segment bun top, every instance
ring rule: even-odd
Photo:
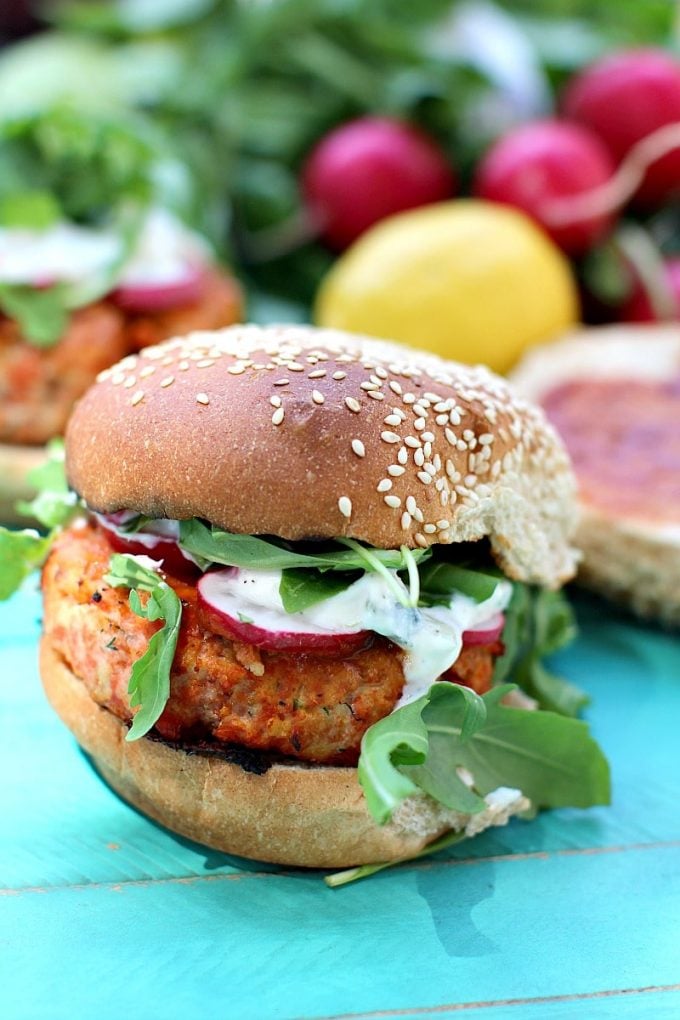
[[[67,469],[70,483],[93,510],[106,513],[128,508],[149,516],[177,519],[200,517],[233,532],[274,535],[291,540],[347,536],[384,548],[474,541],[488,536],[495,556],[509,577],[554,586],[574,574],[575,555],[568,540],[575,522],[574,481],[564,448],[540,410],[519,399],[505,382],[482,367],[463,366],[396,344],[305,326],[238,326],[216,332],[198,332],[146,349],[105,371],[77,406],[66,431]]]

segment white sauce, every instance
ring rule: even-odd
[[[508,581],[500,580],[492,596],[481,604],[457,592],[448,605],[429,608],[407,608],[399,603],[387,582],[378,574],[368,573],[342,592],[301,612],[289,614],[284,610],[279,593],[280,572],[240,570],[211,575],[210,603],[235,619],[245,618],[257,626],[273,632],[316,634],[349,634],[364,630],[371,630],[388,638],[405,651],[404,663],[405,685],[397,708],[423,695],[438,677],[455,662],[461,652],[463,631],[478,628],[508,606],[513,588]],[[395,580],[407,599],[408,590],[395,573]]]
[[[120,256],[122,241],[115,231],[102,228],[85,227],[62,221],[44,230],[30,230],[18,228],[0,228],[0,283],[47,286],[58,282],[83,283],[96,278]],[[208,244],[167,210],[158,208],[149,211],[134,250],[122,270],[118,283],[127,286],[159,286],[181,282],[211,259]]]

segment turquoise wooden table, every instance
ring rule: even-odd
[[[557,812],[491,832],[439,856],[342,889],[327,889],[318,873],[279,871],[200,849],[145,820],[107,789],[42,699],[35,662],[40,602],[32,585],[0,609],[0,1015],[6,1020],[229,1018],[412,1018],[462,1013],[476,1020],[558,1020],[638,1017],[677,1020],[680,1011],[680,641],[582,597],[577,601],[582,633],[575,646],[558,658],[561,669],[592,692],[595,702],[588,715],[614,766],[614,805],[608,809]]]

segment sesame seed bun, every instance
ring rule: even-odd
[[[680,624],[680,498],[672,499],[671,478],[677,478],[678,465],[669,466],[670,449],[661,447],[656,434],[650,443],[649,429],[655,421],[640,418],[633,392],[628,403],[621,410],[617,428],[618,440],[601,457],[618,457],[611,467],[624,472],[632,497],[626,502],[615,489],[607,490],[610,465],[596,459],[592,446],[588,450],[588,468],[581,468],[579,456],[574,463],[579,479],[580,518],[575,540],[583,555],[578,577],[581,583],[646,617],[651,617],[676,626]],[[639,386],[680,380],[680,328],[676,325],[630,325],[584,330],[532,351],[513,373],[513,382],[527,398],[541,403],[568,383],[618,381]],[[632,460],[636,452],[627,439],[629,423],[632,431],[643,425],[648,434],[644,448],[644,470]],[[584,427],[602,430],[603,400],[591,406]],[[672,441],[677,432],[677,417],[666,422],[666,434]],[[564,432],[567,445],[578,439]]]
[[[487,536],[497,559],[509,577],[554,586],[573,575],[575,556],[568,540],[573,520],[573,476],[563,447],[541,412],[516,396],[507,384],[484,368],[459,365],[398,345],[334,331],[298,326],[237,326],[223,331],[196,333],[147,349],[104,372],[75,409],[67,431],[67,468],[70,482],[92,508],[102,513],[128,508],[152,517],[200,517],[233,532],[274,535],[291,540],[348,536],[383,548],[474,541]]]
[[[127,726],[93,701],[86,688],[43,637],[40,653],[41,677],[49,701],[108,782],[126,801],[177,833],[221,851],[273,863],[320,868],[335,868],[411,857],[444,831],[465,829],[470,836],[492,825],[499,825],[528,808],[528,801],[517,791],[503,788],[488,798],[489,808],[476,817],[447,811],[426,797],[410,798],[386,826],[378,826],[369,815],[355,769],[329,766],[308,766],[298,763],[275,763],[261,775],[247,771],[239,765],[213,756],[186,752],[148,738],[126,743]]]
[[[16,510],[17,501],[30,499],[35,494],[27,479],[28,473],[45,462],[47,455],[44,447],[16,446],[0,444],[0,523],[11,524],[20,524],[24,527],[29,526],[31,522],[26,516],[18,514]]]

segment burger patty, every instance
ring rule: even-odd
[[[110,301],[103,301],[75,311],[64,334],[56,344],[46,348],[40,348],[24,341],[18,323],[0,315],[0,442],[33,445],[41,444],[63,432],[74,403],[94,381],[99,372],[142,347],[172,336],[198,329],[216,329],[239,321],[240,297],[237,285],[231,278],[216,271],[207,272],[200,302],[147,316],[125,314]]]
[[[199,607],[195,585],[166,576],[183,603],[182,623],[170,680],[170,698],[155,730],[168,740],[212,740],[272,752],[312,762],[334,764],[356,764],[364,731],[393,709],[403,688],[402,652],[390,642],[378,636],[365,648],[344,659],[269,652],[221,636],[209,630]],[[58,538],[43,571],[46,635],[67,666],[84,682],[94,700],[128,722],[132,717],[127,691],[132,665],[145,651],[150,637],[162,625],[141,619],[129,608],[127,590],[110,588],[103,580],[113,551],[103,531],[94,524],[70,528]],[[454,668],[457,679],[479,690],[488,689],[497,647],[464,649]]]

